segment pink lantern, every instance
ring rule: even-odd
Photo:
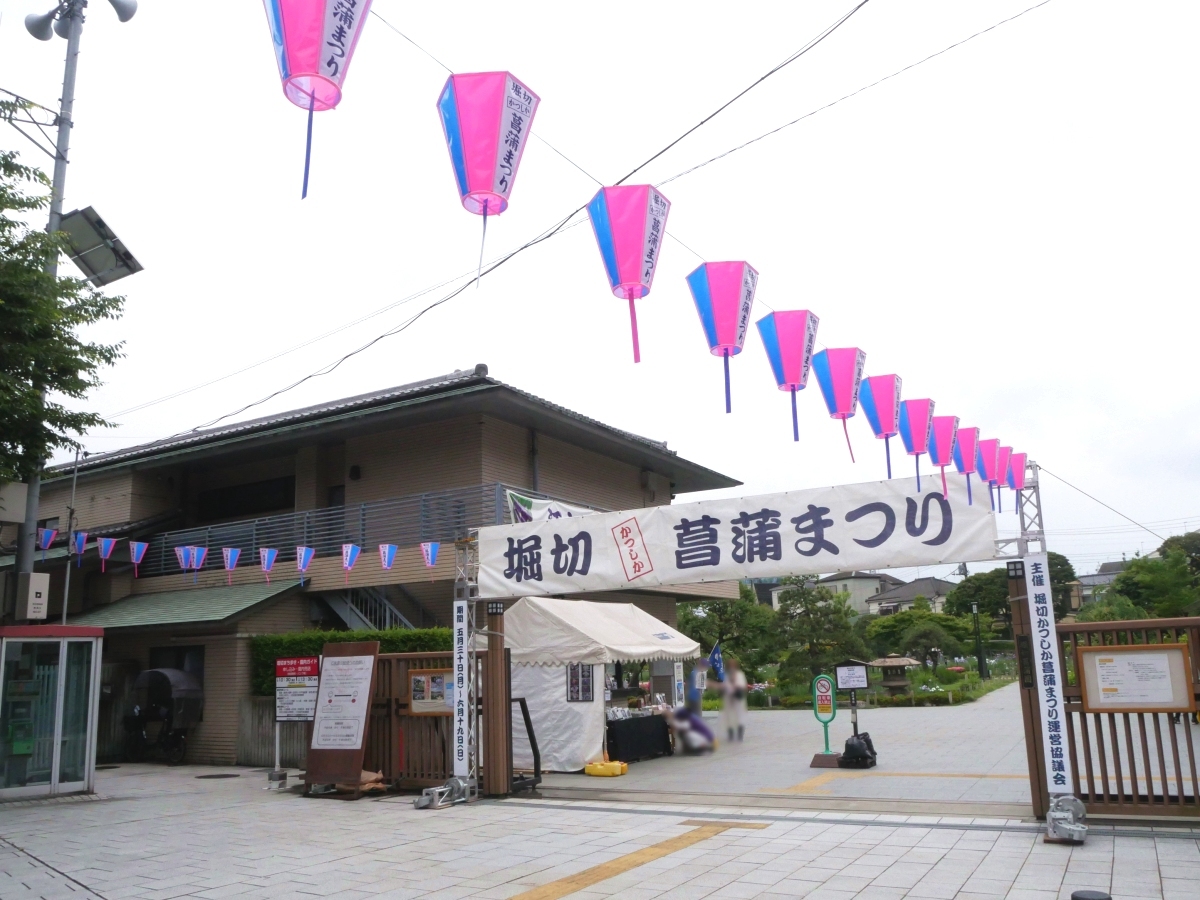
[[[930,399],[903,400],[900,405],[899,428],[901,438],[907,453],[915,458],[918,493],[921,489],[920,484],[919,456],[928,451],[929,447],[935,403]]]
[[[1027,453],[1011,453],[1006,479],[1008,487],[1018,494],[1025,488],[1027,457]]]
[[[892,477],[890,458],[890,437],[899,434],[899,415],[902,380],[897,374],[870,376],[864,379],[860,387],[859,398],[863,411],[877,439],[884,439],[888,478]]]
[[[976,427],[958,428],[956,436],[956,442],[953,454],[954,461],[956,468],[959,473],[965,474],[968,493],[968,502],[971,506],[973,502],[970,477],[975,465],[980,430]]]
[[[1001,446],[998,451],[996,475],[997,473],[996,492],[996,499],[997,511],[1002,512],[1002,500],[1000,488],[1001,484],[1006,482],[1010,459],[1012,452],[1012,447]]]
[[[726,412],[731,413],[729,358],[742,352],[750,318],[759,273],[746,261],[704,263],[686,277],[711,353],[724,358]]]
[[[943,487],[943,498],[948,499],[948,492],[945,474],[945,467],[952,464],[957,436],[959,419],[955,416],[934,416],[932,420],[929,453],[931,463],[940,468]]]
[[[309,112],[302,198],[307,195],[312,139],[313,112],[331,110],[342,100],[342,87],[357,43],[371,6],[370,0],[263,0],[286,99]]]
[[[998,470],[1000,442],[996,439],[979,440],[977,444],[976,472],[979,477],[989,485],[989,499],[993,510],[996,506],[992,490],[992,486],[997,484],[999,477]]]
[[[635,301],[650,292],[663,240],[670,202],[651,185],[602,187],[589,203],[587,209],[613,294],[628,301],[632,333],[634,361],[640,363],[640,354]]]
[[[779,390],[790,392],[793,424],[794,440],[799,442],[796,392],[805,388],[811,364],[819,320],[816,315],[807,310],[771,312],[756,323]]]
[[[857,412],[862,374],[865,363],[865,352],[858,348],[823,349],[812,357],[812,368],[831,417],[842,421],[847,444],[853,463],[854,457],[845,421]]]

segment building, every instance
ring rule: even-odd
[[[883,573],[851,571],[838,573],[820,578],[817,583],[828,588],[835,593],[845,595],[851,607],[860,615],[869,614],[868,600],[885,591],[904,585],[903,580],[889,574]]]
[[[68,612],[73,623],[104,627],[104,691],[110,705],[100,713],[119,724],[123,678],[144,668],[173,667],[200,675],[206,692],[204,721],[189,738],[191,762],[235,762],[239,703],[249,697],[249,637],[315,627],[358,628],[449,625],[454,573],[453,540],[467,528],[510,522],[506,490],[598,509],[626,509],[669,504],[675,495],[739,485],[737,481],[679,456],[664,443],[624,432],[501,383],[483,365],[437,378],[89,457],[78,465],[77,530],[89,533],[85,554],[71,573]],[[586,596],[633,603],[674,626],[676,599],[735,599],[739,586],[732,582]],[[73,465],[48,471],[38,515],[43,525],[66,531]],[[64,533],[36,567],[51,574],[50,620],[60,616],[68,554]],[[14,556],[0,556],[4,590],[0,624],[13,619]],[[175,548],[204,547],[208,553],[199,571],[182,572]],[[102,536],[122,539],[102,568],[94,540]],[[317,552],[302,582],[295,563],[298,545]],[[363,553],[352,571],[343,572],[342,545],[357,544]],[[375,547],[385,543],[399,545],[393,567],[384,571]],[[421,542],[445,544],[433,568],[423,563]],[[269,583],[260,567],[260,549],[279,551]],[[135,577],[128,538],[149,544]],[[222,547],[242,551],[235,569],[225,572]],[[15,526],[0,530],[0,546],[15,543]]]
[[[1102,563],[1095,574],[1078,576],[1071,586],[1072,590],[1070,602],[1072,612],[1077,611],[1085,604],[1099,598],[1120,573],[1129,565],[1127,560]]]
[[[867,612],[873,615],[888,615],[911,609],[916,598],[921,595],[928,600],[933,612],[943,613],[946,595],[957,586],[953,583],[933,577],[923,577],[879,593],[867,599]]]

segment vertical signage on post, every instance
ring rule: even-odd
[[[467,600],[455,600],[453,606],[453,657],[454,701],[452,750],[453,760],[453,773],[455,777],[467,778],[469,774],[468,707],[468,621]]]
[[[1061,669],[1047,554],[1026,555],[1024,562],[1029,621],[1032,633],[1033,681],[1036,688],[1043,738],[1042,745],[1049,794],[1072,794],[1073,775],[1066,743],[1065,712],[1063,708],[1063,677]]]
[[[682,661],[675,661],[673,666],[674,674],[674,696],[672,705],[676,707],[684,704],[686,700],[684,681],[684,666]]]
[[[315,711],[319,679],[319,657],[276,658],[276,721],[313,721]]]
[[[833,678],[825,673],[814,677],[811,688],[814,716],[822,724],[824,733],[824,751],[815,754],[810,767],[836,767],[840,755],[831,751],[829,743],[829,725],[836,716],[836,696]]]

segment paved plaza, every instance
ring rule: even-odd
[[[264,770],[132,765],[98,772],[99,799],[0,804],[0,900],[128,900],[314,897],[359,898],[518,898],[522,900],[667,900],[671,898],[806,898],[822,900],[1056,900],[1084,887],[1108,890],[1116,900],[1195,900],[1200,879],[1200,829],[1096,828],[1084,847],[1044,845],[1036,824],[1027,820],[896,816],[717,806],[708,807],[518,799],[418,812],[404,796],[341,802],[266,791]]]

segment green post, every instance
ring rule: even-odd
[[[829,725],[836,716],[836,692],[831,676],[823,674],[815,677],[811,686],[814,716],[823,725],[825,746],[824,753],[829,755],[831,751],[829,743]]]

